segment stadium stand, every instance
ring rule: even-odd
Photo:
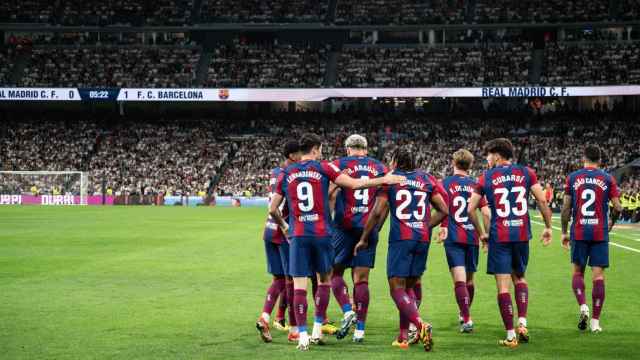
[[[620,0],[620,14],[619,19],[627,21],[637,20],[640,16],[640,1],[636,0]]]
[[[12,67],[14,51],[8,48],[0,50],[0,84],[4,84],[9,82],[9,78]]]
[[[373,46],[345,48],[340,57],[338,67],[339,71],[337,85],[341,87],[400,87],[449,86],[477,86],[488,85],[505,86],[528,83],[530,44],[484,47],[389,47]]]
[[[381,24],[392,25],[439,24],[461,23],[464,19],[465,13],[465,1],[461,0],[431,0],[427,1],[419,0],[378,0],[374,1],[338,0],[335,23],[340,24],[377,25]]]
[[[557,43],[550,43],[546,49],[544,70],[541,79],[541,84],[570,85],[606,85],[615,84],[620,85],[640,83],[640,47],[638,43],[601,43],[595,44]]]
[[[521,112],[464,114],[438,114],[341,111],[333,115],[318,112],[266,113],[256,117],[219,116],[204,120],[171,120],[132,119],[114,123],[84,119],[63,121],[35,119],[31,121],[10,121],[0,131],[0,170],[80,170],[89,171],[89,193],[164,195],[204,195],[210,191],[222,195],[267,196],[269,171],[282,161],[279,150],[283,142],[309,131],[317,133],[324,138],[324,158],[331,160],[344,155],[343,142],[348,135],[356,132],[365,135],[370,143],[370,155],[386,160],[397,146],[408,145],[416,152],[420,166],[440,179],[451,172],[449,153],[466,146],[477,158],[471,174],[478,175],[486,165],[480,149],[486,139],[507,135],[516,144],[518,161],[536,168],[540,181],[553,187],[557,204],[561,203],[565,175],[581,166],[580,150],[585,143],[600,144],[605,152],[605,168],[611,171],[624,165],[639,155],[640,124],[628,122],[628,115],[601,110],[580,112],[560,110],[542,115],[533,115]],[[633,206],[640,191],[640,177],[636,174],[621,181],[621,189]],[[3,180],[0,189],[19,189],[29,192],[33,183],[10,184]],[[632,207],[627,217],[634,220],[639,208]],[[40,193],[54,190],[42,184],[37,184]]]
[[[241,23],[288,23],[311,22],[322,22],[326,15],[329,0],[276,0],[270,1],[248,0],[243,1],[225,0],[202,0],[201,19],[204,22],[209,22],[226,23],[230,22]]]
[[[154,123],[124,123],[102,132],[96,142],[97,151],[90,161],[91,183],[90,189],[97,194],[102,190],[102,182],[116,194],[172,194],[176,195],[206,193],[211,181],[224,161],[232,145],[223,141],[216,141],[217,131],[207,121],[196,124]]]
[[[184,25],[189,23],[194,4],[192,0],[158,0],[154,1],[146,0],[70,0],[64,1],[30,0],[23,1],[19,0],[9,0],[0,5],[0,22],[23,23],[43,23],[74,26],[80,25],[91,26],[118,25],[170,25],[177,26]]]
[[[478,0],[476,3],[476,11],[474,19],[476,23],[522,23],[541,22],[545,23],[572,22],[605,21],[610,19],[609,12],[609,0],[548,0],[526,1],[492,0]]]
[[[192,85],[195,78],[195,68],[200,56],[200,50],[196,48],[152,48],[92,47],[90,48],[38,48],[33,50],[29,66],[26,67],[22,82],[22,86],[64,86],[75,87],[112,86],[133,87],[137,86],[152,87],[183,87]]]
[[[56,2],[44,0],[5,0],[0,5],[0,22],[36,23],[50,23],[54,21],[55,15],[55,6]]]
[[[214,49],[211,62],[209,66],[207,86],[216,87],[248,87],[252,88],[275,87],[322,87],[324,79],[326,66],[327,50],[321,46],[317,47],[309,44],[290,44],[270,43],[248,44],[236,38],[232,44],[222,44]]]

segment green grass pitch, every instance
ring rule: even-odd
[[[481,258],[472,313],[476,326],[475,334],[458,334],[457,309],[442,246],[432,243],[427,272],[423,279],[424,299],[421,315],[434,324],[435,347],[433,353],[425,353],[418,347],[404,351],[391,348],[390,344],[397,332],[397,312],[389,296],[385,277],[386,229],[382,233],[377,262],[371,281],[371,302],[365,344],[359,344],[331,339],[326,347],[314,347],[307,353],[299,353],[287,341],[284,333],[274,333],[273,344],[262,344],[254,327],[270,278],[266,271],[261,235],[266,209],[140,207],[0,207],[0,359],[12,359],[369,359],[431,358],[436,359],[559,359],[637,358],[640,335],[639,277],[640,253],[611,245],[611,267],[606,276],[606,299],[601,322],[605,332],[601,334],[580,333],[576,327],[578,310],[571,289],[571,270],[568,255],[560,246],[559,231],[555,230],[553,245],[544,249],[538,241],[540,225],[536,224],[528,274],[530,285],[529,321],[531,342],[514,350],[497,347],[496,341],[504,335],[497,306],[494,280],[486,274],[486,255]],[[619,228],[611,241],[628,248],[640,249],[639,230]],[[332,296],[329,311],[330,318],[337,321],[340,312]],[[591,291],[590,275],[587,275],[587,292]]]

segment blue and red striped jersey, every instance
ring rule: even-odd
[[[431,175],[420,170],[407,172],[394,169],[393,174],[404,176],[408,179],[401,184],[384,186],[381,190],[378,196],[387,198],[390,210],[390,224],[389,241],[408,240],[416,240],[422,242],[430,242],[431,230],[429,227],[431,212],[430,206],[431,198],[434,193],[442,193],[443,191],[435,178]]]
[[[364,228],[370,212],[373,210],[377,188],[355,190],[347,189],[342,189],[336,198],[334,222],[338,227],[347,230],[355,228],[360,229]],[[357,157],[353,156],[351,157],[344,157],[334,161],[333,164],[338,167],[341,171],[353,178],[375,178],[384,176],[387,170],[385,166],[379,161],[369,157],[363,156]]]
[[[326,237],[331,235],[331,225],[328,195],[329,184],[340,175],[339,169],[331,163],[323,161],[306,160],[290,165],[279,175],[275,191],[286,198],[289,210],[289,237]]]
[[[282,244],[285,240],[284,234],[273,218],[269,215],[266,221],[263,236],[263,241],[270,241],[276,244]],[[278,167],[275,168],[270,171],[269,188],[269,203],[270,205],[274,193],[278,177],[282,172],[284,168]],[[288,213],[289,211],[285,200],[280,207],[281,212],[284,219],[288,219]]]
[[[572,200],[572,222],[570,235],[571,240],[604,241],[608,241],[608,223],[609,201],[620,196],[618,188],[615,180],[611,175],[600,169],[590,167],[586,167],[569,174],[566,180],[565,187],[565,195],[571,196]]]
[[[444,243],[456,243],[472,245],[479,245],[479,235],[470,220],[468,214],[468,203],[477,185],[476,180],[468,176],[458,175],[454,175],[448,177],[443,180],[442,185],[447,194],[446,202],[449,209],[449,214],[442,222],[441,227],[446,227],[448,230],[448,236]],[[481,200],[478,208],[482,208],[488,205],[484,197]]]
[[[475,192],[485,197],[491,210],[491,224],[489,234],[489,241],[502,243],[515,242],[528,242],[531,238],[531,227],[528,209],[528,200],[531,187],[537,183],[537,177],[534,171],[528,167],[516,164],[505,164],[486,171],[479,177]]]

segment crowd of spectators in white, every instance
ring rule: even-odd
[[[269,1],[253,0],[203,0],[199,3],[192,0],[34,0],[6,0],[0,4],[0,22],[45,23],[58,25],[146,25],[151,26],[160,25],[179,26],[193,23],[193,14],[199,13],[199,23],[313,23],[332,22],[339,25],[396,25],[484,23],[549,23],[600,22],[618,19],[628,21],[638,19],[640,4],[637,0],[610,1],[606,0],[537,0],[533,1],[487,0],[336,0],[334,20],[329,15],[329,0],[273,0]]]
[[[466,5],[464,0],[373,0],[369,1],[353,0],[338,0],[335,23],[340,24],[377,25],[383,24],[388,25],[442,24],[463,23]]]
[[[221,23],[231,22],[238,23],[291,23],[314,22],[323,22],[326,16],[329,0],[273,0],[269,1],[255,0],[245,0],[241,1],[233,0],[203,0],[200,17],[202,22]]]
[[[307,87],[322,87],[326,70],[327,58],[327,49],[323,46],[316,46],[309,44],[293,44],[289,43],[281,44],[276,41],[269,43],[247,43],[241,39],[235,39],[232,43],[219,45],[213,51],[211,62],[209,66],[207,84],[211,87],[248,87],[252,88],[275,87],[290,87],[294,88]]]
[[[98,150],[91,160],[89,168],[91,179],[90,191],[100,194],[104,181],[107,188],[112,189],[114,195],[135,193],[147,195],[153,194],[176,195],[193,195],[206,193],[211,181],[231,149],[232,143],[215,140],[219,133],[207,121],[196,124],[145,123],[141,124],[126,123],[102,132],[96,146]]]
[[[474,22],[481,23],[542,23],[606,21],[612,18],[609,14],[609,0],[547,0],[525,1],[495,0],[477,0],[474,19]]]
[[[193,0],[52,0],[5,0],[0,5],[0,22],[29,23],[43,23],[74,26],[81,25],[95,26],[100,25],[131,25],[138,26],[145,25],[149,26],[158,25],[178,26],[188,24],[190,20],[193,7]]]
[[[192,85],[196,77],[196,70],[201,52],[197,49],[171,48],[159,47],[155,48],[99,47],[85,47],[81,48],[37,48],[33,50],[29,64],[24,70],[24,74],[21,81],[23,86],[80,87],[134,87],[138,86],[151,87],[187,87]]]
[[[529,65],[531,53],[529,44],[492,47],[386,47],[373,46],[344,48],[338,64],[338,87],[412,87],[479,86],[488,85],[505,86],[526,84],[528,80]]]
[[[543,73],[541,79],[541,84],[568,85],[606,85],[610,84],[623,85],[640,83],[640,47],[638,43],[581,44],[549,43],[545,50]]]
[[[529,117],[518,113],[495,116],[453,115],[422,115],[418,113],[389,114],[340,112],[334,115],[318,113],[273,114],[251,119],[229,121],[222,117],[212,120],[123,122],[105,127],[96,121],[24,121],[12,123],[0,133],[0,169],[5,170],[80,170],[89,172],[89,193],[101,194],[104,188],[114,195],[126,194],[203,195],[210,189],[211,181],[217,181],[216,193],[230,195],[267,195],[269,171],[282,162],[281,147],[286,141],[298,139],[303,132],[315,132],[325,139],[323,157],[329,161],[346,154],[342,144],[351,133],[362,133],[370,142],[369,154],[388,162],[390,153],[399,145],[409,145],[416,153],[420,167],[440,178],[451,173],[450,154],[462,147],[468,148],[477,158],[471,173],[477,176],[487,166],[480,149],[487,139],[504,136],[512,139],[517,149],[517,161],[534,167],[541,182],[561,190],[566,175],[581,166],[581,148],[586,144],[598,144],[604,149],[606,170],[619,168],[640,154],[640,125],[614,117],[611,112],[601,111],[586,113],[549,113],[543,116]],[[638,179],[633,178],[620,187],[635,194],[640,191]],[[32,185],[24,183],[24,191]]]

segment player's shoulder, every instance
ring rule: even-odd
[[[376,165],[377,166],[384,166],[383,162],[375,158],[367,156],[367,157],[364,158],[369,162]]]
[[[583,174],[584,173],[584,169],[578,169],[569,173],[567,176],[568,179],[572,179],[579,175]]]
[[[602,176],[606,178],[613,178],[613,175],[609,173],[604,169],[597,169],[597,172]]]
[[[444,177],[441,182],[443,185],[444,186],[448,186],[451,184],[460,182],[460,177],[456,175],[451,175]]]
[[[531,167],[529,165],[517,163],[512,163],[509,167],[512,169],[510,170],[517,169],[522,170],[526,172],[533,173],[535,173],[535,170]]]
[[[288,166],[281,168],[280,174],[283,174],[291,172],[295,167],[296,164],[294,162],[293,164],[289,164]],[[274,168],[272,173],[275,172],[276,169]]]
[[[421,169],[420,169],[416,171],[416,177],[423,179],[428,182],[432,185],[436,185],[438,183],[438,179],[433,175],[426,171]]]
[[[345,156],[337,158],[331,162],[339,165],[340,166],[347,166],[348,162],[353,161],[354,159],[354,157],[348,156]]]

